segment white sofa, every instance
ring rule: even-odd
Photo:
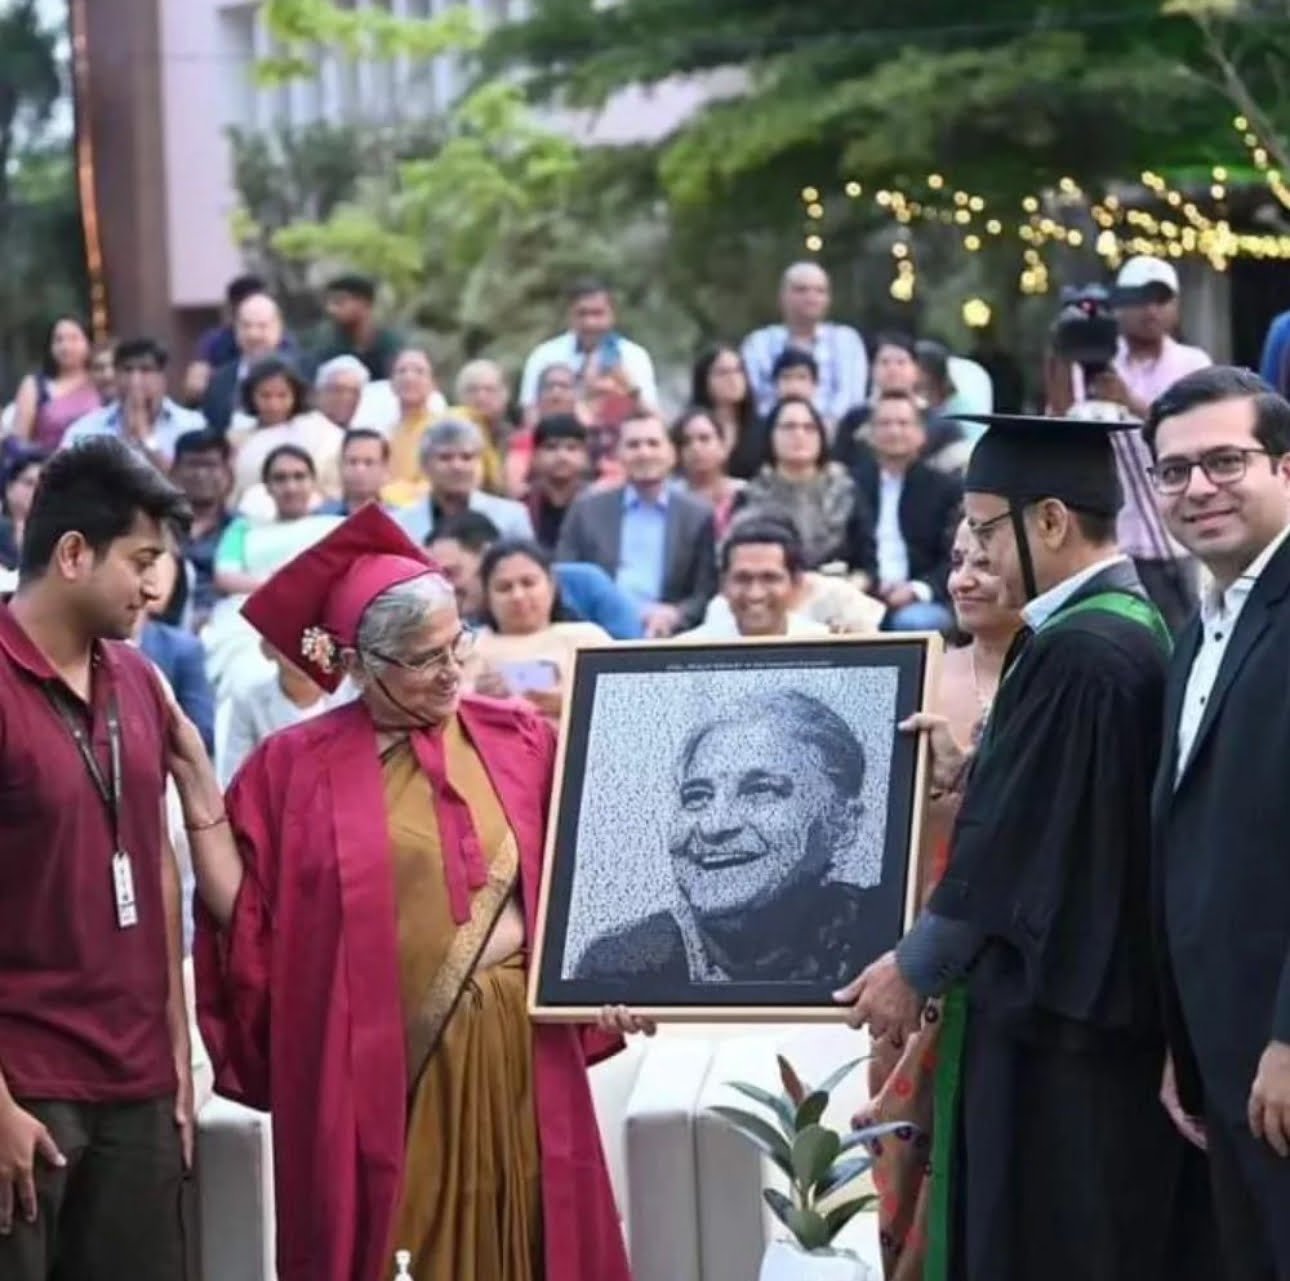
[[[776,1053],[784,1053],[807,1080],[821,1080],[847,1059],[867,1054],[865,1038],[837,1025],[666,1026],[654,1040],[635,1039],[623,1053],[593,1068],[590,1076],[600,1130],[631,1261],[634,1281],[752,1281],[774,1227],[760,1194],[778,1176],[757,1152],[708,1110],[714,1103],[749,1102],[727,1087],[735,1079],[777,1089]],[[273,1281],[272,1126],[268,1117],[210,1094],[208,1067],[200,1055],[198,1071],[199,1126],[198,1130],[202,1281]],[[825,1120],[844,1129],[864,1098],[865,1074],[860,1067],[838,1092]],[[842,1240],[873,1265],[878,1259],[876,1222],[864,1214],[850,1224]],[[219,1225],[237,1223],[238,1232],[222,1232]]]

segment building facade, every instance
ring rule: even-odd
[[[465,68],[451,56],[412,66],[406,59],[371,64],[320,50],[316,76],[282,85],[261,85],[254,74],[258,63],[281,53],[268,30],[259,0],[85,0],[79,11],[85,39],[88,110],[82,113],[94,151],[94,183],[111,328],[116,335],[146,331],[162,337],[181,354],[217,312],[226,282],[242,268],[232,230],[237,203],[228,130],[300,129],[314,123],[388,123],[424,119],[447,109],[465,87]],[[641,141],[667,134],[709,96],[736,91],[742,79],[736,72],[702,81],[680,81],[650,90],[626,89],[597,114],[561,115],[556,122],[584,140],[606,143]],[[466,3],[486,25],[513,19],[522,0],[346,0],[352,6],[383,9],[403,18],[431,18],[452,4]]]

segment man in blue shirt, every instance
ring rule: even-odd
[[[96,435],[114,435],[134,447],[162,470],[168,470],[173,460],[176,441],[186,432],[202,430],[206,424],[202,414],[177,404],[165,394],[165,373],[168,361],[166,349],[153,338],[141,337],[120,342],[114,350],[113,357],[117,397],[115,401],[82,417],[69,428],[61,443],[65,447]]]

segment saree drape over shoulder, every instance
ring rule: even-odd
[[[532,937],[554,757],[554,735],[535,715],[515,707],[467,697],[444,740],[447,777],[469,807],[487,876],[471,890],[469,919],[458,925],[449,905],[432,787],[407,748],[380,760],[367,712],[355,703],[272,737],[250,758],[226,798],[246,870],[230,927],[220,932],[200,910],[196,943],[199,1020],[222,1094],[273,1113],[280,1281],[387,1281],[395,1247],[414,1251],[417,1281],[628,1281],[630,1276],[586,1078],[586,1065],[619,1045],[593,1030],[529,1025],[525,1009],[522,955],[479,973],[474,964],[513,886]],[[412,1095],[409,1077],[428,1052]]]

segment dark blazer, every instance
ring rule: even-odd
[[[213,370],[201,406],[201,410],[210,428],[221,435],[228,431],[234,414],[238,407],[240,383],[240,359],[236,359]]]
[[[1184,1105],[1195,1114],[1205,1106],[1230,1124],[1243,1128],[1248,1095],[1260,1056],[1270,1039],[1290,1040],[1290,790],[1287,786],[1290,750],[1290,542],[1284,542],[1255,583],[1235,624],[1188,759],[1178,777],[1177,738],[1187,680],[1201,639],[1201,620],[1193,620],[1179,641],[1171,667],[1165,705],[1165,741],[1153,799],[1153,931],[1163,984],[1166,1022]]]
[[[927,583],[937,601],[947,601],[951,551],[962,504],[962,482],[921,463],[915,463],[905,475],[898,511],[900,528],[908,551],[911,580]],[[876,459],[867,449],[857,454],[852,469],[858,496],[850,527],[848,561],[852,568],[865,572],[877,582],[877,552],[876,531],[880,494],[880,471]]]
[[[141,649],[166,677],[181,708],[199,731],[209,753],[214,753],[214,695],[206,673],[204,648],[197,637],[179,628],[150,620],[144,628],[140,643]]]
[[[704,501],[674,489],[668,495],[664,556],[665,560],[661,601],[678,606],[682,615],[680,631],[697,626],[717,588],[717,566],[713,509]],[[584,493],[572,503],[562,526],[555,559],[562,562],[586,562],[598,565],[615,580],[619,569],[624,487],[619,486],[609,489]]]

